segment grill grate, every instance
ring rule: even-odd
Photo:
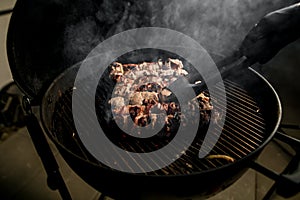
[[[227,80],[224,82],[227,96],[226,103],[227,103],[226,118],[224,127],[216,127],[213,134],[217,134],[222,128],[222,133],[217,143],[209,154],[208,158],[200,159],[197,156],[203,140],[198,136],[189,148],[186,144],[172,144],[172,148],[176,149],[186,147],[183,155],[174,162],[165,168],[146,174],[163,175],[188,174],[222,166],[244,157],[259,147],[264,142],[266,125],[263,116],[256,101],[243,89],[238,85],[231,81]],[[75,154],[87,161],[99,165],[100,168],[105,166],[98,161],[87,151],[76,133],[74,123],[72,119],[71,99],[72,89],[63,94],[56,106],[56,110],[53,117],[53,125],[52,136],[60,143]],[[142,152],[147,152],[153,146],[158,145],[153,142],[145,145],[138,142],[134,143],[135,144],[120,142],[117,144],[122,148],[134,151],[137,147]],[[225,111],[225,100],[218,93],[214,94],[215,99],[214,108],[221,113]],[[130,170],[131,166],[127,162],[135,163],[138,167],[140,162],[146,162],[141,158],[138,160],[126,160],[120,157],[123,163],[119,163],[115,162],[114,164],[128,167]],[[164,158],[154,157],[149,159],[153,164],[164,163]],[[222,89],[217,85],[217,91]]]

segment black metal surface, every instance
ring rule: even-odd
[[[104,39],[111,29],[115,29],[113,21],[101,21],[97,15],[97,11],[101,8],[101,1],[88,0],[64,1],[19,0],[15,4],[13,15],[11,16],[7,38],[7,47],[9,63],[14,80],[27,96],[31,97],[36,102],[40,100],[47,88],[56,77],[67,68],[84,59],[90,51]],[[118,3],[108,3],[111,7],[103,17],[112,17],[113,13],[116,21],[121,17],[115,16],[116,12],[122,14],[124,10],[124,5],[128,5],[126,0]],[[143,13],[139,13],[141,21],[136,24],[129,24],[128,28],[138,26],[147,26],[149,23],[143,17],[145,8],[141,7]]]

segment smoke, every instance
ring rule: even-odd
[[[72,60],[79,60],[77,61],[84,59],[84,56],[88,54],[91,50],[91,49],[102,41],[104,37],[99,34],[101,28],[97,26],[95,21],[90,17],[86,17],[76,24],[68,26],[65,33],[66,40],[64,52],[67,57]]]
[[[67,62],[75,63],[85,58],[90,51],[97,45],[105,39],[115,34],[122,32],[122,31],[145,26],[150,26],[149,10],[147,10],[146,1],[138,1],[133,3],[128,1],[110,0],[95,1],[91,0],[78,0],[69,10],[66,21],[69,22],[65,28],[64,39],[64,54]],[[82,4],[85,6],[82,8]]]
[[[238,48],[240,43],[251,28],[266,14],[272,11],[290,4],[295,1],[269,0],[245,0],[241,1],[237,0],[225,0],[221,1],[217,0],[191,0],[187,1],[173,0],[174,1],[162,0],[159,5],[152,3],[155,6],[153,9],[152,26],[160,26],[170,28],[184,33],[192,37],[208,50],[208,51],[221,56],[226,56]],[[160,7],[160,8],[155,10],[155,7]]]
[[[210,53],[223,57],[230,55],[233,51],[237,49],[248,31],[266,14],[277,9],[288,6],[296,1],[272,0],[225,0],[221,1],[217,0],[190,0],[186,1],[178,0],[163,0],[159,1],[153,0],[126,1],[108,0],[96,1],[86,0],[84,1],[76,1],[73,6],[73,10],[69,11],[68,17],[73,18],[67,26],[65,30],[65,38],[64,53],[67,59],[78,61],[83,58],[98,44],[105,39],[120,32],[134,28],[151,26],[168,28],[179,31],[191,37],[197,41]]]

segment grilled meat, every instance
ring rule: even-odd
[[[137,64],[124,64],[117,62],[112,63],[111,67],[110,76],[116,83],[112,96],[114,97],[109,102],[114,113],[114,115],[124,119],[124,123],[128,123],[128,113],[136,125],[144,127],[152,122],[152,128],[154,127],[158,120],[164,120],[165,125],[164,130],[166,136],[170,135],[172,131],[176,130],[184,117],[181,113],[180,105],[178,101],[168,101],[168,97],[174,94],[168,88],[169,85],[180,77],[188,75],[188,73],[184,68],[182,60],[169,58],[168,60],[164,61],[160,59],[156,62],[145,62]],[[196,109],[200,109],[201,124],[207,124],[210,120],[210,112],[213,108],[208,91],[200,93],[196,98],[198,99],[198,105],[192,102],[189,102],[189,112],[191,116]]]

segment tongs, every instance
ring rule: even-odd
[[[256,63],[251,59],[249,59],[245,56],[239,51],[236,51],[230,56],[216,63],[217,68],[218,67],[220,74],[216,74],[212,74],[207,77],[205,81],[202,81],[196,84],[189,84],[188,87],[192,87],[198,95],[202,92],[207,89],[207,84],[213,85],[217,84],[220,80],[220,76],[221,74],[222,79],[227,79],[226,78],[240,70],[246,69],[250,67]],[[190,80],[191,81],[200,80],[199,74],[195,74],[193,77],[189,78]]]
[[[207,85],[214,86],[224,79],[240,70],[248,68],[254,64],[253,60],[248,59],[248,58],[238,51],[236,51],[230,56],[216,63],[220,74],[213,74],[206,76],[205,81],[198,81],[203,79],[199,73],[190,74],[192,75],[187,78],[189,83],[186,83],[181,77],[169,85],[167,88],[174,92],[171,95],[165,98],[166,101],[176,101],[177,97],[181,99],[181,103],[186,103],[195,98],[195,96],[192,96],[190,88],[194,89],[194,93],[198,95],[208,89]],[[200,83],[189,84],[195,82],[196,81]]]

